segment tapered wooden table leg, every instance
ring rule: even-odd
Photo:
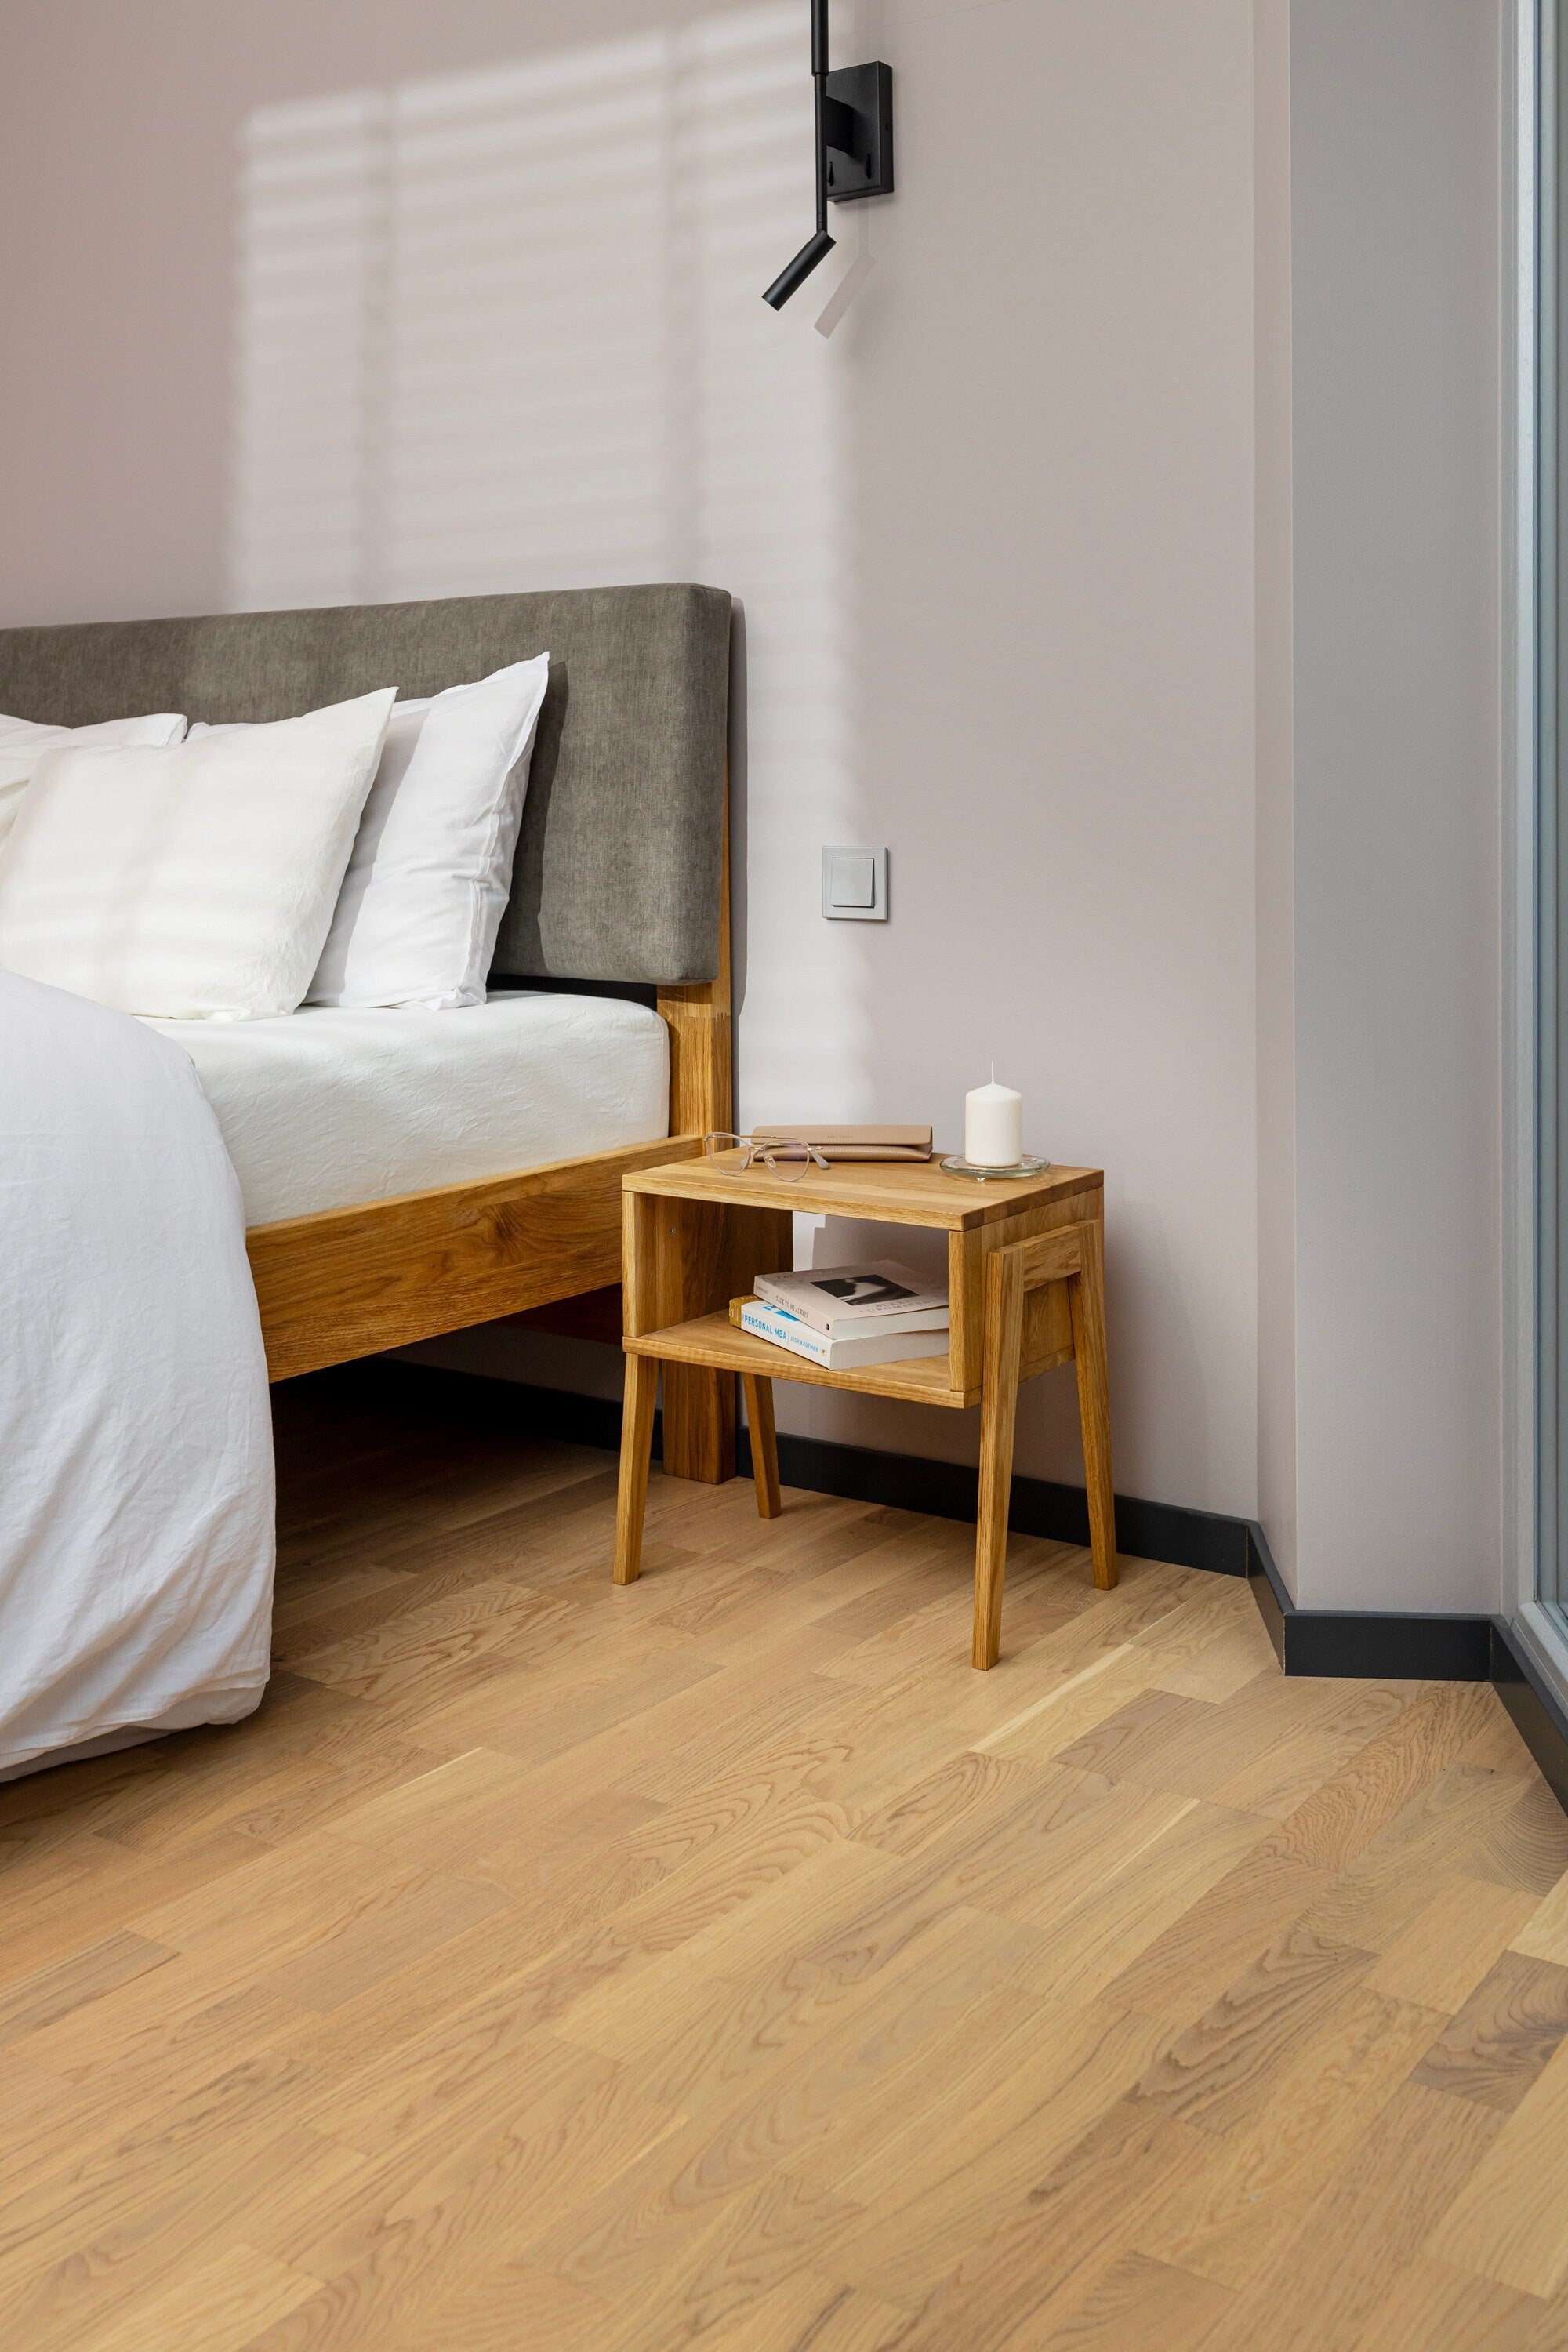
[[[735,1384],[733,1376],[686,1364],[670,1364],[665,1372],[664,1465],[666,1475],[712,1484],[724,1483],[735,1475]]]
[[[768,1520],[782,1514],[772,1380],[746,1375],[742,1376],[759,1515]]]
[[[1101,1590],[1113,1589],[1119,1579],[1111,1462],[1103,1278],[1103,1234],[1098,1222],[1082,1226],[1082,1269],[1069,1288],[1095,1586]]]
[[[626,1587],[638,1580],[650,1458],[652,1429],[658,1377],[658,1363],[648,1358],[629,1354],[626,1360],[626,1383],[618,1490],[614,1577],[615,1584]]]
[[[999,1648],[1025,1293],[1024,1269],[1019,1251],[1006,1248],[994,1251],[987,1261],[979,1499],[976,1538],[976,1575],[972,1662],[976,1669],[989,1669],[996,1661]]]

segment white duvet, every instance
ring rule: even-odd
[[[0,974],[0,1776],[195,1723],[235,1721],[256,1707],[267,1680],[274,1553],[273,1477],[266,1369],[237,1178],[188,1055],[137,1020],[13,974]]]

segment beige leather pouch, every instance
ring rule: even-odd
[[[931,1130],[929,1126],[823,1126],[805,1123],[797,1128],[776,1124],[752,1129],[752,1139],[758,1141],[802,1140],[815,1146],[828,1161],[924,1161],[932,1156]]]

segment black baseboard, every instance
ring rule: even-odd
[[[1527,1656],[1513,1644],[1504,1625],[1495,1621],[1490,1627],[1490,1679],[1542,1775],[1563,1810],[1568,1813],[1568,1717]]]
[[[1434,1679],[1480,1682],[1491,1678],[1490,1621],[1479,1616],[1309,1611],[1298,1610],[1283,1582],[1260,1525],[1248,1524],[1248,1572],[1252,1591],[1286,1675],[1331,1678]]]
[[[622,1409],[617,1402],[383,1357],[303,1377],[343,1393],[373,1395],[389,1406],[418,1397],[422,1411],[618,1451]],[[979,1475],[974,1467],[779,1433],[778,1446],[782,1483],[836,1496],[961,1520],[975,1519]],[[1243,1519],[1122,1495],[1116,1498],[1118,1548],[1131,1555],[1241,1578],[1247,1573],[1249,1523]],[[1008,1523],[1015,1532],[1080,1546],[1089,1544],[1087,1497],[1081,1487],[1024,1476],[1015,1477]],[[747,1433],[738,1432],[737,1467],[745,1475],[752,1471]],[[661,1416],[655,1416],[654,1454],[662,1457]]]
[[[781,1481],[810,1491],[970,1522],[976,1517],[979,1475],[975,1467],[779,1433],[778,1444]],[[1244,1520],[1126,1496],[1116,1496],[1117,1546],[1129,1554],[1238,1578],[1246,1574],[1247,1524]],[[1089,1545],[1088,1501],[1083,1488],[1017,1475],[1013,1481],[1008,1524],[1014,1532],[1079,1546]],[[750,1452],[741,1432],[740,1465],[750,1473]]]

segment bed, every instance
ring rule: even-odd
[[[500,1318],[546,1309],[555,1328],[604,1328],[604,1291],[620,1280],[621,1178],[633,1170],[700,1152],[705,1132],[731,1123],[726,751],[731,600],[713,588],[658,585],[0,631],[0,708],[74,728],[137,709],[174,709],[208,721],[282,719],[394,683],[405,697],[429,695],[549,647],[552,671],[535,744],[512,887],[485,1007],[429,1014],[304,1013],[219,1034],[207,1024],[154,1024],[184,1034],[246,1192],[248,1255],[272,1381]],[[718,1482],[734,1472],[734,1384],[695,1368],[671,1373],[665,1396],[665,1464],[670,1473]],[[700,1312],[723,1269],[691,1262],[668,1272],[680,1304]]]

